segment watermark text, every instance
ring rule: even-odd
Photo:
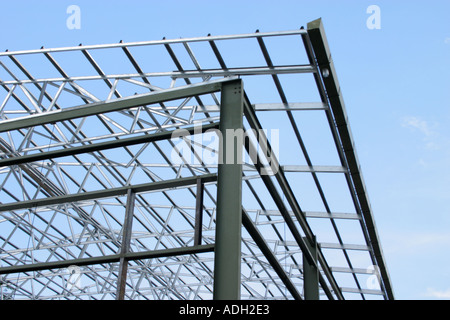
[[[269,130],[265,129],[259,130],[248,129],[244,131],[243,129],[228,129],[223,132],[217,129],[208,129],[202,134],[201,126],[197,126],[192,136],[187,129],[178,129],[173,131],[171,139],[177,142],[171,152],[171,159],[174,164],[202,164],[207,165],[230,164],[241,164],[250,163],[257,164],[261,169],[260,173],[263,175],[272,175],[278,173],[279,145],[279,129],[273,129]],[[243,146],[247,146],[248,153],[243,152]]]
[[[77,29],[81,29],[81,11],[79,6],[75,5],[71,5],[67,7],[66,12],[69,15],[66,20],[66,25],[69,30]]]

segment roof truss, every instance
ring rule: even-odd
[[[307,244],[314,238],[318,243],[317,261],[321,297],[331,299],[376,298],[393,299],[392,289],[352,138],[344,103],[320,18],[308,24],[308,28],[291,31],[153,41],[32,50],[0,53],[0,86],[4,89],[0,99],[0,207],[2,299],[116,299],[120,285],[125,299],[209,299],[213,296],[215,233],[217,211],[218,145],[213,143],[220,121],[223,85],[239,82],[244,84],[244,127],[263,136],[244,145],[247,156],[257,149],[258,161],[246,160],[242,167],[242,212],[241,299],[304,299],[304,258],[314,260]],[[276,172],[266,173],[268,162],[277,164]],[[185,134],[172,138],[181,128]]]

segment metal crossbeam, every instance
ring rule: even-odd
[[[0,268],[0,274],[22,273],[27,272],[44,270],[66,268],[73,265],[81,267],[82,266],[90,266],[98,264],[112,263],[120,261],[121,254],[117,254],[111,255],[89,258],[66,260],[61,261],[37,263],[28,265],[22,265]],[[164,250],[160,250],[144,252],[131,252],[123,254],[124,258],[128,261],[140,260],[183,255],[204,253],[205,252],[210,252],[214,250],[214,244],[210,244],[207,245],[177,248],[172,248]]]
[[[58,111],[50,111],[46,113],[42,113],[21,119],[6,120],[1,122],[0,132],[12,131],[35,126],[83,117],[111,112],[139,106],[153,104],[165,101],[177,100],[189,96],[201,95],[207,93],[216,92],[221,89],[221,82],[230,81],[226,79],[206,83],[194,84],[179,88],[169,89],[159,92],[155,92],[132,97],[120,98],[115,100],[109,101],[96,102],[89,104],[68,108]]]

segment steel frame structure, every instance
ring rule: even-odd
[[[393,299],[394,295],[356,153],[342,95],[321,19],[317,19],[299,30],[152,41],[31,50],[0,53],[0,85],[4,90],[0,102],[0,269],[1,299]],[[240,129],[256,134],[240,140],[226,134]],[[279,139],[270,141],[267,128],[280,128]],[[313,133],[309,142],[303,131],[309,129]],[[242,149],[250,161],[240,162]],[[338,211],[342,203],[350,204],[344,212]],[[285,56],[297,62],[283,63]],[[314,95],[319,101],[304,102]],[[221,161],[231,155],[234,161]]]

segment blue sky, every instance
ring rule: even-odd
[[[247,33],[256,31],[279,31],[297,29],[320,16],[323,20],[342,90],[358,154],[397,299],[450,299],[450,271],[447,267],[450,263],[450,209],[448,205],[450,198],[450,23],[450,1],[377,1],[373,0],[315,1],[259,1],[247,0],[211,1],[199,0],[137,1],[56,1],[52,0],[30,1],[17,0],[3,3],[0,15],[1,36],[0,50],[17,50],[90,44],[111,43],[185,37]],[[81,27],[78,31],[66,28],[67,8],[72,3],[81,8]],[[366,22],[370,15],[365,10],[371,5],[377,5],[381,10],[381,29],[367,29]]]

